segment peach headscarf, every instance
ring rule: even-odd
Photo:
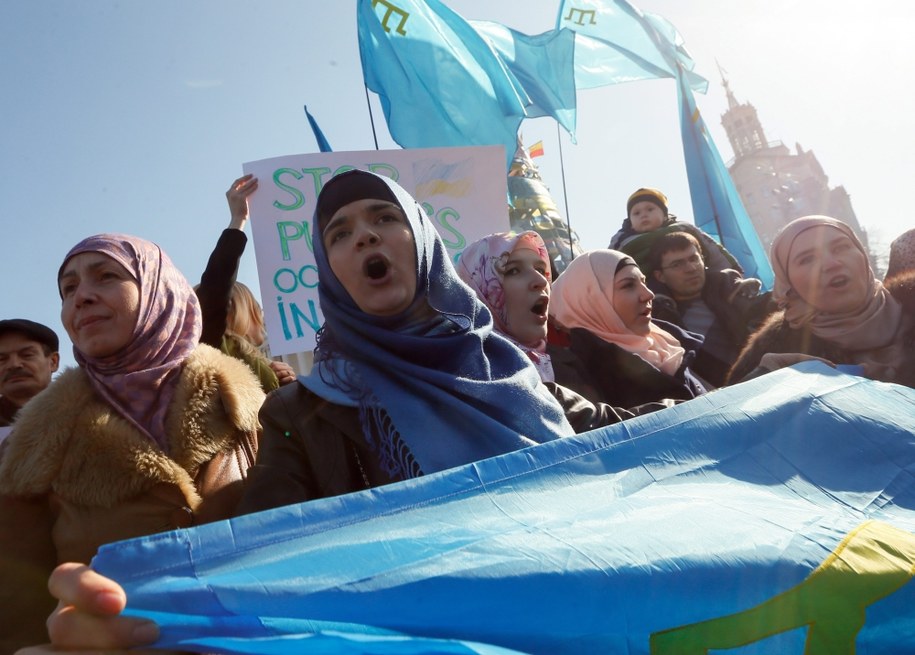
[[[627,254],[613,250],[595,250],[583,254],[573,260],[565,271],[553,282],[550,309],[550,313],[559,324],[566,329],[583,328],[604,340],[637,355],[668,375],[674,375],[679,369],[685,352],[675,337],[654,324],[650,323],[650,333],[646,337],[636,334],[627,328],[613,307],[614,279],[618,270],[626,265],[637,266]]]

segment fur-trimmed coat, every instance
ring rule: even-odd
[[[752,335],[730,371],[728,380],[731,384],[741,381],[756,370],[763,355],[767,353],[801,353],[825,359],[835,364],[859,364],[858,359],[853,351],[844,350],[831,343],[816,336],[808,329],[792,329],[784,316],[784,311],[777,311]],[[887,288],[903,309],[903,340],[905,351],[904,359],[896,368],[896,377],[893,382],[915,388],[915,272],[887,281]]]
[[[69,369],[24,407],[0,453],[0,608],[0,652],[13,652],[20,646],[48,641],[43,622],[55,604],[46,589],[48,575],[57,564],[68,560],[88,563],[100,545],[113,541],[232,517],[257,448],[258,412],[265,397],[256,378],[243,363],[201,344],[185,363],[165,422],[170,445],[168,455],[98,396],[82,368]]]

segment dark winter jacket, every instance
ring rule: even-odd
[[[296,383],[282,387],[269,395],[260,413],[260,419],[263,429],[256,466],[250,470],[245,494],[238,513],[249,513],[300,502],[358,491],[398,481],[379,466],[377,456],[363,434],[358,408],[338,405],[321,398],[300,384]],[[638,414],[663,408],[660,404],[637,409],[633,412],[590,402],[572,391],[551,383],[545,384],[563,408],[566,416],[577,433],[616,423]]]
[[[620,407],[632,407],[665,399],[688,400],[706,392],[705,388],[690,370],[696,351],[702,344],[701,338],[672,324],[657,320],[657,325],[674,336],[687,351],[676,375],[670,376],[638,356],[604,340],[584,328],[575,328],[569,332],[569,347],[565,349],[549,344],[548,351],[552,360],[556,382],[577,392],[592,402],[600,402]]]
[[[12,425],[16,415],[20,408],[19,406],[14,404],[4,397],[0,396],[0,427],[6,427]]]

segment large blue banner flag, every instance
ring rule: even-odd
[[[915,652],[915,390],[849,376],[814,362],[782,370],[625,423],[398,484],[102,547],[92,566],[126,586],[129,613],[152,618],[162,626],[160,647],[211,653],[501,653],[701,654],[728,648],[739,654],[838,655]]]

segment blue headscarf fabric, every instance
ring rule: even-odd
[[[314,219],[314,252],[319,273],[319,299],[325,319],[311,375],[298,378],[303,385],[330,402],[360,407],[365,437],[378,454],[382,464],[393,475],[406,478],[442,470],[574,434],[560,406],[545,387],[527,357],[509,341],[494,333],[491,314],[457,275],[443,243],[422,207],[396,181],[364,171],[352,170],[332,178],[323,188],[317,207],[322,208],[321,196],[334,197],[338,206],[366,198],[359,193],[377,186],[377,180],[382,180],[405,213],[414,237],[417,266],[416,294],[412,306],[397,316],[381,317],[363,313],[332,272],[320,233],[317,210]],[[353,188],[349,199],[346,186]]]

